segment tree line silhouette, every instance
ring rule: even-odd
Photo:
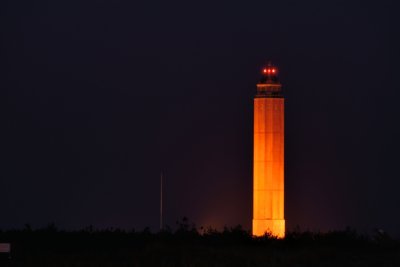
[[[91,226],[78,231],[66,231],[58,229],[55,224],[49,224],[46,228],[34,229],[28,224],[24,229],[0,231],[0,243],[11,243],[11,258],[1,255],[0,266],[159,266],[311,266],[400,266],[400,241],[391,237],[382,231],[377,231],[372,235],[361,235],[353,229],[348,228],[342,231],[333,231],[324,233],[316,232],[302,231],[298,228],[288,233],[284,239],[278,239],[268,234],[261,237],[253,237],[250,232],[243,229],[240,225],[233,227],[224,227],[221,231],[208,227],[197,227],[185,217],[177,222],[175,231],[167,226],[157,232],[151,232],[148,227],[141,231],[132,230],[128,231],[114,228],[99,230]]]

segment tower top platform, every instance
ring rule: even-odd
[[[263,68],[261,72],[262,76],[258,84],[257,85],[257,92],[256,97],[283,97],[282,94],[281,89],[281,85],[279,81],[278,76],[279,71],[278,68],[270,63],[269,62],[267,66]]]

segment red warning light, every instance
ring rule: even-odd
[[[273,74],[277,74],[277,69],[273,67],[271,68],[263,68],[262,71],[263,74],[268,74],[272,75]]]

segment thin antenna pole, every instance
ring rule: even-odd
[[[160,230],[162,230],[163,226],[163,174],[161,171],[160,180]]]

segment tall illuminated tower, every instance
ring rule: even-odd
[[[260,81],[257,85],[257,93],[254,99],[254,144],[253,179],[253,210],[252,233],[256,236],[262,236],[266,231],[277,237],[284,237],[285,233],[284,204],[284,100],[281,90],[281,85],[278,80],[278,69],[270,64],[262,70],[262,77]]]

